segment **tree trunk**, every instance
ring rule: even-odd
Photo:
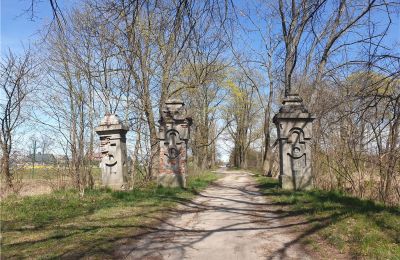
[[[393,185],[392,185],[395,172],[396,164],[398,157],[396,154],[397,150],[398,151],[399,127],[400,117],[397,117],[391,125],[390,127],[388,141],[387,140],[388,158],[386,171],[385,178],[385,182],[384,193],[383,191],[384,196],[383,200],[384,202],[388,202],[389,201],[392,188]]]
[[[4,174],[6,182],[6,184],[8,188],[12,188],[13,186],[13,182],[12,175],[10,169],[10,157],[7,144],[3,143],[2,147],[2,151],[3,155],[1,159],[1,163],[2,171]]]
[[[159,143],[157,135],[156,127],[155,123],[154,114],[152,108],[149,89],[147,84],[144,84],[144,93],[143,97],[144,107],[144,111],[148,125],[150,136],[150,147],[151,145],[150,156],[149,169],[147,179],[149,179],[153,178],[155,174],[157,174],[159,167]]]
[[[269,70],[268,74],[270,82],[269,96],[268,99],[267,107],[265,108],[264,129],[265,146],[263,158],[263,171],[265,176],[271,177],[272,175],[272,160],[271,149],[272,149],[271,145],[270,126],[271,114],[271,110],[273,94],[273,88],[272,75],[270,71]]]

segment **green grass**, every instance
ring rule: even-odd
[[[396,207],[387,207],[381,204],[348,196],[339,192],[329,192],[317,190],[292,192],[279,189],[277,180],[260,176],[258,176],[259,187],[265,195],[272,199],[275,204],[283,206],[289,210],[288,215],[293,216],[298,216],[305,215],[310,224],[309,235],[314,234],[318,235],[343,252],[345,252],[356,258],[381,259],[400,259],[400,208]],[[306,236],[308,243],[314,243],[310,240],[310,236]]]
[[[1,255],[3,259],[14,258],[35,258],[48,259],[64,257],[75,258],[86,256],[103,259],[113,257],[113,251],[124,238],[129,238],[155,224],[169,211],[173,211],[176,205],[189,199],[200,190],[204,188],[218,178],[215,174],[209,172],[188,178],[188,189],[157,187],[156,183],[150,183],[146,186],[128,191],[113,191],[105,189],[88,190],[82,198],[73,190],[55,192],[50,194],[22,198],[18,197],[10,197],[1,202],[1,226],[2,236]]]

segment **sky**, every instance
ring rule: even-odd
[[[33,19],[31,20],[31,13],[29,10],[31,4],[31,0],[1,0],[1,34],[0,39],[1,55],[5,54],[9,47],[15,51],[21,51],[26,48],[38,38],[40,31],[50,23],[52,19],[52,12],[49,0],[34,0],[33,13]],[[389,37],[385,41],[397,42],[400,43],[400,19],[399,14],[392,16],[393,20],[393,25],[389,33]],[[78,2],[75,0],[63,0],[58,2],[62,10],[72,6]],[[235,1],[240,9],[244,1]]]
[[[52,21],[53,16],[49,0],[34,0],[33,13],[33,17],[31,17],[32,13],[29,10],[31,4],[31,0],[0,0],[1,5],[0,8],[1,18],[0,25],[1,29],[0,42],[0,50],[1,56],[4,56],[7,52],[9,48],[18,53],[29,47],[31,45],[39,38],[41,30],[45,30],[47,25]],[[387,42],[400,44],[400,18],[399,14],[393,14],[392,18],[393,25],[389,32],[389,37],[385,39]],[[80,2],[76,0],[59,0],[58,3],[62,11]],[[243,0],[238,0],[234,2],[237,3],[238,8],[246,9],[247,1]],[[252,41],[253,46],[257,46],[255,37],[250,34],[245,35]],[[220,151],[224,160],[227,160],[228,151]],[[228,147],[232,144],[223,144],[224,140],[219,140],[220,146]],[[260,46],[262,46],[260,41]]]
[[[1,4],[1,37],[0,37],[1,53],[2,57],[7,52],[9,48],[17,52],[23,51],[24,48],[28,48],[30,44],[33,44],[38,38],[41,30],[52,21],[52,12],[49,0],[34,0],[33,13],[33,20],[31,17],[32,12],[29,11],[31,0],[0,0]],[[65,8],[72,5],[76,1],[70,0],[61,0],[63,1],[58,1],[61,8]]]

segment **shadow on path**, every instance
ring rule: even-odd
[[[179,207],[169,212],[169,219],[159,219],[161,224],[156,227],[143,227],[147,232],[127,238],[117,253],[117,258],[138,259],[180,259],[184,258],[193,259],[222,259],[228,257],[235,257],[241,259],[262,259],[309,258],[302,248],[301,239],[317,231],[321,227],[305,228],[314,222],[323,222],[328,221],[330,217],[314,219],[305,221],[295,217],[307,213],[303,210],[295,211],[287,211],[282,209],[282,203],[272,203],[265,200],[265,196],[259,192],[259,188],[247,173],[228,175],[202,192],[194,200],[177,199]],[[271,189],[276,187],[271,185]]]

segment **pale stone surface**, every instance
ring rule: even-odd
[[[163,186],[172,187],[186,187],[187,144],[190,136],[190,131],[191,119],[187,117],[183,102],[178,100],[168,100],[165,105],[162,111],[158,136],[160,143],[160,166],[158,178],[158,183]]]
[[[292,95],[284,99],[283,104],[279,112],[275,115],[273,120],[277,128],[279,147],[280,173],[279,179],[282,188],[291,190],[310,189],[313,187],[312,180],[311,154],[312,123],[315,118],[309,113],[303,104],[301,98],[296,95]]]
[[[129,128],[122,124],[117,115],[107,114],[101,121],[100,126],[96,127],[95,131],[100,136],[100,150],[102,154],[101,168],[102,174],[102,185],[114,189],[119,190],[127,188],[127,179],[128,171],[127,164],[126,135]]]
[[[227,260],[236,259],[241,260],[276,259],[311,259],[299,241],[306,231],[306,224],[303,220],[291,218],[273,206],[258,190],[257,185],[250,175],[241,171],[227,173],[225,177],[219,180],[212,186],[201,192],[194,200],[186,201],[180,201],[181,205],[171,213],[171,217],[158,226],[148,228],[146,234],[139,236],[135,236],[125,243],[118,251],[118,258],[122,259],[159,260],[165,259],[174,260],[188,259],[199,260]]]

